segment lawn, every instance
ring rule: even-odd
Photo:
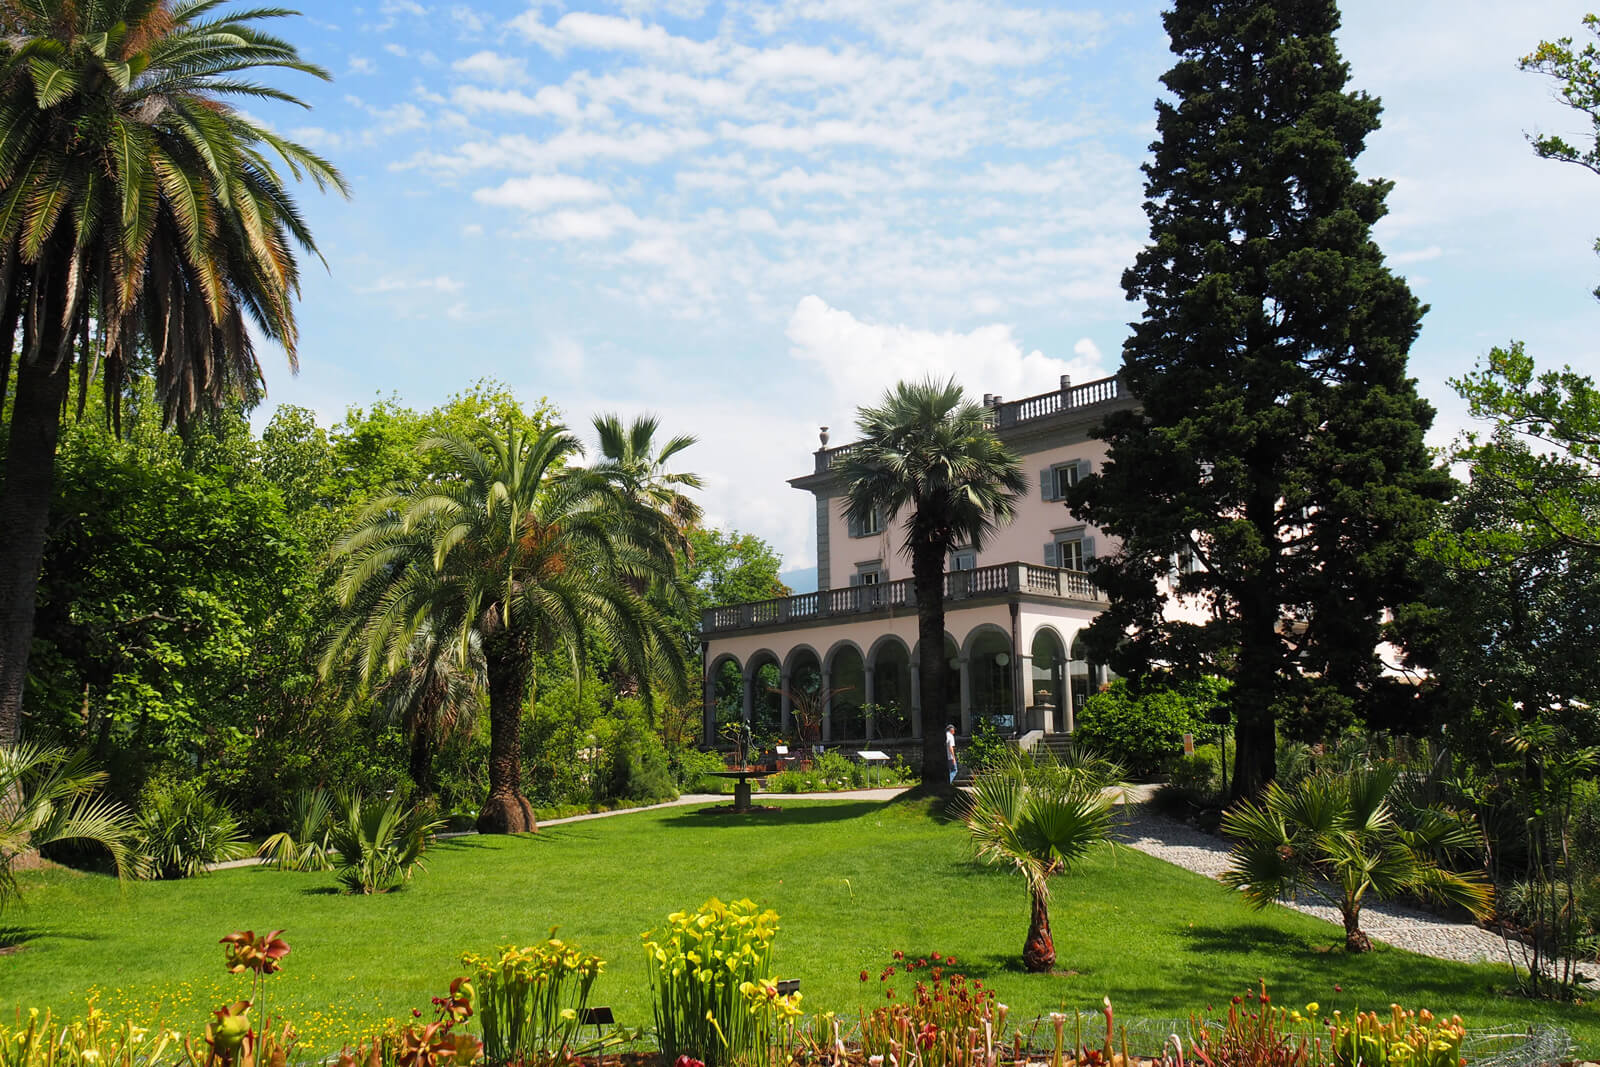
[[[330,1050],[377,1021],[424,1009],[459,971],[460,952],[543,938],[551,928],[608,960],[594,1002],[612,1005],[624,1025],[649,1025],[640,933],[711,896],[752,898],[782,915],[775,953],[781,977],[799,977],[807,1007],[854,1013],[878,992],[877,975],[897,949],[914,955],[954,954],[963,973],[992,985],[1022,1018],[1063,1007],[1092,1010],[1106,994],[1128,1015],[1180,1017],[1265,978],[1278,1004],[1320,1003],[1323,1010],[1383,1007],[1392,1001],[1462,1014],[1472,1028],[1539,1018],[1568,1027],[1588,1054],[1600,1053],[1600,1008],[1526,1002],[1503,995],[1510,973],[1504,966],[1450,964],[1381,947],[1367,958],[1346,956],[1335,927],[1284,909],[1255,913],[1217,884],[1127,849],[1101,849],[1077,873],[1054,880],[1052,912],[1060,975],[1026,976],[1017,963],[1027,919],[1026,894],[1018,878],[973,864],[961,827],[936,820],[919,802],[784,801],[782,813],[738,818],[673,808],[553,827],[532,838],[465,838],[439,844],[429,853],[427,870],[402,892],[367,899],[337,894],[333,877],[244,869],[181,882],[129,884],[60,869],[24,875],[26,902],[3,941],[17,948],[0,958],[0,1006],[80,1012],[86,993],[98,988],[103,1009],[149,1013],[158,1002],[168,1024],[194,1028],[212,1005],[246,995],[245,980],[224,974],[217,938],[236,928],[283,929],[294,951],[269,983],[272,1008],[290,1017],[313,1047]]]

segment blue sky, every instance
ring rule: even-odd
[[[582,430],[595,411],[659,412],[667,431],[701,437],[684,464],[706,477],[705,508],[713,521],[766,537],[795,569],[815,562],[810,500],[784,481],[809,469],[821,424],[845,441],[854,409],[900,377],[956,373],[972,392],[1017,397],[1113,372],[1135,307],[1124,302],[1118,280],[1146,237],[1139,168],[1154,132],[1152,104],[1169,61],[1157,3],[1004,5],[986,0],[728,0],[628,0],[600,3],[303,0],[306,14],[278,26],[336,80],[283,79],[313,110],[257,109],[258,116],[329,156],[353,183],[353,200],[301,193],[329,266],[305,271],[299,376],[269,353],[263,423],[279,402],[309,406],[327,423],[381,394],[424,408],[486,376],[502,380],[528,401],[547,396]],[[1531,157],[1526,131],[1582,133],[1582,122],[1553,101],[1549,83],[1514,66],[1542,38],[1579,32],[1585,4],[1542,0],[1350,0],[1340,40],[1356,86],[1384,99],[1384,126],[1359,162],[1363,174],[1397,182],[1378,240],[1430,310],[1412,368],[1441,415],[1433,440],[1444,444],[1466,421],[1446,383],[1496,344],[1523,338],[1537,359],[1595,372],[1600,176]]]

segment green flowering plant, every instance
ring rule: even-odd
[[[1459,1014],[1446,1019],[1436,1017],[1428,1009],[1405,1011],[1397,1004],[1391,1004],[1388,1016],[1384,1017],[1375,1012],[1359,1012],[1347,1018],[1337,1010],[1327,1022],[1334,1067],[1457,1067],[1465,1062],[1459,1052],[1466,1033]]]
[[[140,1027],[128,1018],[115,1027],[110,1025],[92,997],[85,1017],[62,1027],[56,1026],[51,1012],[30,1009],[25,1019],[19,1018],[10,1026],[0,1021],[0,1067],[82,1067],[86,1065],[156,1064],[170,1061],[169,1049],[182,1041],[182,1036],[175,1031]]]
[[[747,899],[726,904],[713,897],[695,911],[669,914],[666,929],[658,936],[654,930],[642,935],[651,987],[656,1035],[661,1052],[670,1060],[684,1055],[703,1061],[707,1067],[722,1067],[734,1061],[769,1055],[792,1034],[793,1021],[800,1015],[800,993],[780,995],[771,974],[772,943],[778,929],[778,914]]]
[[[546,942],[528,947],[500,946],[496,955],[463,954],[462,965],[472,969],[472,981],[466,986],[478,1014],[490,1063],[520,1062],[526,1064],[558,1062],[581,1052],[573,1045],[594,984],[604,967],[604,960],[556,938],[553,927]]]

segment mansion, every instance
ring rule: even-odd
[[[1072,732],[1075,709],[1109,677],[1105,669],[1089,661],[1079,634],[1105,606],[1104,596],[1087,580],[1085,563],[1113,547],[1101,532],[1074,519],[1063,503],[1066,489],[1104,460],[1105,445],[1088,434],[1109,412],[1137,406],[1115,376],[1075,386],[1063,376],[1059,390],[1014,401],[985,395],[997,436],[1022,460],[1032,488],[1016,501],[1016,519],[995,531],[980,552],[961,546],[951,553],[945,578],[946,632],[943,649],[920,648],[915,594],[899,526],[879,520],[854,525],[845,519],[845,488],[835,467],[853,446],[827,447],[826,429],[811,472],[789,482],[814,496],[817,534],[818,592],[712,609],[702,619],[705,742],[714,744],[720,723],[743,719],[759,732],[832,745],[904,742],[953,722],[964,737],[985,720],[1005,735]],[[920,699],[918,663],[932,653],[948,665],[947,707],[928,710]]]

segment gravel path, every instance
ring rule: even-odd
[[[1505,942],[1497,935],[1471,924],[1455,922],[1421,910],[1395,903],[1372,901],[1362,907],[1362,928],[1370,937],[1419,954],[1463,962],[1509,962]],[[1118,835],[1124,845],[1210,878],[1217,878],[1228,868],[1228,843],[1177,821],[1131,806],[1129,816]],[[1284,905],[1343,927],[1338,909],[1317,899],[1286,903]],[[1589,977],[1600,980],[1600,966],[1579,965]],[[1143,799],[1136,794],[1130,800]]]

